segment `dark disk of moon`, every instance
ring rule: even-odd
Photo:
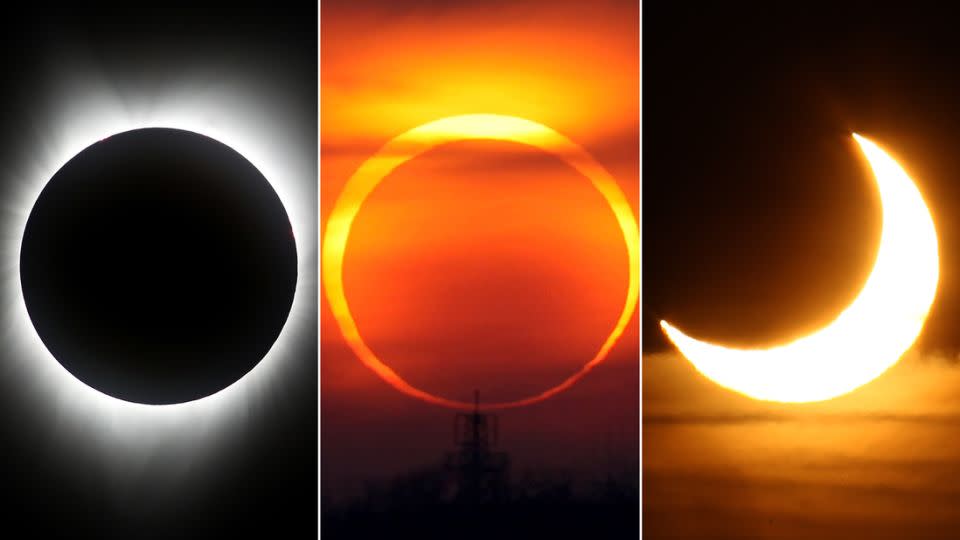
[[[78,379],[101,392],[126,401],[150,404],[182,403],[211,395],[242,378],[265,356],[278,337],[291,308],[297,279],[297,255],[291,225],[282,203],[264,176],[243,156],[216,140],[189,131],[149,128],[120,133],[89,146],[64,165],[43,189],[28,218],[21,248],[20,271],[22,290],[28,314],[41,340],[57,360]]]

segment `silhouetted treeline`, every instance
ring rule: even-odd
[[[368,485],[364,495],[354,500],[339,504],[326,501],[322,509],[321,533],[324,538],[383,538],[393,535],[420,539],[427,538],[489,538],[497,540],[511,538],[576,538],[580,539],[637,538],[639,534],[639,492],[637,471],[622,471],[575,487],[572,475],[564,471],[527,471],[510,483],[509,497],[503,501],[474,504],[464,503],[456,497],[456,486],[451,486],[448,474],[443,469],[423,468],[385,483]]]

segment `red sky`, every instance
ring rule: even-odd
[[[618,316],[627,287],[627,255],[613,215],[587,180],[554,157],[519,144],[471,141],[436,148],[398,168],[368,198],[354,223],[343,265],[346,295],[362,335],[379,357],[415,386],[452,399],[469,399],[476,387],[484,400],[509,400],[544,390],[573,373],[597,351]],[[340,7],[324,2],[321,13],[321,224],[350,174],[390,138],[421,123],[456,114],[489,113],[516,115],[546,124],[585,147],[616,178],[638,214],[638,7],[631,3],[524,3],[523,8],[504,3],[424,5],[404,10],[378,3]],[[347,491],[360,480],[386,476],[439,459],[449,445],[453,412],[422,403],[395,390],[362,365],[347,348],[324,298],[321,302],[321,449],[324,492]],[[636,464],[639,415],[639,340],[636,317],[607,361],[567,392],[530,408],[501,412],[504,447],[521,467],[564,467],[591,473],[618,461]]]

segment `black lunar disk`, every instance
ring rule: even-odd
[[[277,339],[292,305],[297,276],[296,246],[289,219],[279,198],[263,175],[239,153],[211,138],[183,130],[151,128],[120,133],[87,147],[61,168],[42,191],[28,217],[21,249],[20,271],[23,294],[31,321],[46,347],[67,370],[89,386],[122,400],[151,404],[181,403],[213,394],[240,379],[262,359]]]

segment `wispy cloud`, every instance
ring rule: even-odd
[[[951,537],[945,524],[960,519],[960,486],[950,480],[960,474],[960,443],[956,436],[960,423],[960,368],[953,354],[914,351],[878,379],[849,394],[831,401],[809,404],[781,404],[755,401],[712,384],[674,352],[643,357],[643,480],[645,532],[652,536],[707,537],[847,538],[852,537]]]

